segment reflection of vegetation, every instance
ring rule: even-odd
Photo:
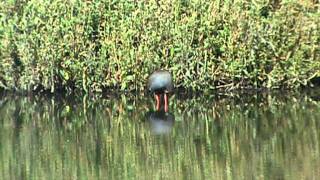
[[[231,89],[245,87],[296,87],[313,82],[319,82],[320,56],[320,21],[319,4],[316,0],[268,1],[213,1],[197,0],[193,1],[171,0],[140,1],[110,0],[83,1],[77,0],[65,2],[59,0],[44,1],[7,0],[1,0],[0,8],[0,88],[31,90],[39,90],[44,89],[55,91],[62,88],[67,90],[80,89],[86,91],[102,91],[108,88],[113,87],[125,90],[140,90],[144,88],[145,80],[151,71],[160,68],[170,69],[173,73],[177,86],[199,90],[222,88]]]
[[[319,176],[320,160],[320,137],[318,117],[320,117],[319,102],[313,100],[307,95],[303,95],[286,97],[267,94],[258,94],[251,96],[239,96],[235,95],[229,98],[215,99],[209,98],[205,99],[201,98],[188,99],[172,98],[170,111],[174,114],[176,120],[171,133],[155,137],[150,130],[145,115],[153,105],[153,99],[117,97],[93,100],[87,97],[82,99],[70,97],[61,98],[55,97],[15,97],[5,96],[1,98],[0,105],[0,170],[0,176],[5,179],[36,178],[34,177],[61,179],[90,179],[98,177],[112,179],[149,179],[153,178],[184,179],[188,178],[193,179],[217,177],[215,179],[246,179],[254,177],[265,179],[283,179],[287,178],[308,179]]]

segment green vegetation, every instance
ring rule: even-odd
[[[117,0],[94,0],[90,1],[72,0],[68,1],[56,0],[9,0],[0,2],[0,87],[5,89],[32,90],[46,89],[54,92],[59,89],[72,90],[76,89],[93,92],[102,91],[112,88],[124,90],[143,90],[148,76],[155,69],[167,69],[171,71],[176,82],[176,86],[196,90],[207,90],[221,88],[231,89],[240,88],[295,88],[307,85],[320,77],[320,4],[311,0],[305,0],[219,1],[195,0],[191,1],[177,0],[139,1]]]

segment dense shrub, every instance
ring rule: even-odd
[[[271,88],[277,88],[281,87],[294,88],[309,84],[310,80],[320,77],[320,5],[311,0],[263,1],[209,1],[199,0],[187,1],[175,0],[139,1],[117,0],[97,0],[87,1],[73,0],[69,1],[55,0],[9,0],[0,2],[0,87],[8,89],[30,90],[39,89],[47,89],[53,92],[58,89],[94,91],[102,91],[109,88],[117,88],[123,90],[143,90],[149,73],[157,69],[169,69],[174,76],[176,86],[198,90],[206,90],[220,88],[228,89],[249,87],[254,88],[264,87]]]

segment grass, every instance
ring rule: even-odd
[[[311,86],[320,76],[320,4],[310,0],[264,1],[213,1],[195,0],[191,1],[173,0],[147,1],[103,0],[83,1],[75,0],[66,2],[59,0],[46,1],[42,0],[9,0],[0,2],[0,88],[12,90],[49,90],[53,92],[61,89],[69,91],[78,90],[89,92],[100,92],[109,89],[140,91],[144,89],[148,74],[157,69],[169,69],[174,77],[176,87],[203,91],[217,89],[264,88],[297,88],[303,86]]]

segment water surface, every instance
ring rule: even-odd
[[[233,95],[217,98],[208,96],[188,97],[178,95],[171,97],[169,113],[155,112],[152,97],[141,96],[133,97],[122,96],[97,98],[68,96],[64,97],[2,95],[0,101],[0,179],[317,179],[320,175],[320,147],[319,143],[320,135],[320,103],[317,94],[303,93],[286,95],[282,93],[272,94]]]

